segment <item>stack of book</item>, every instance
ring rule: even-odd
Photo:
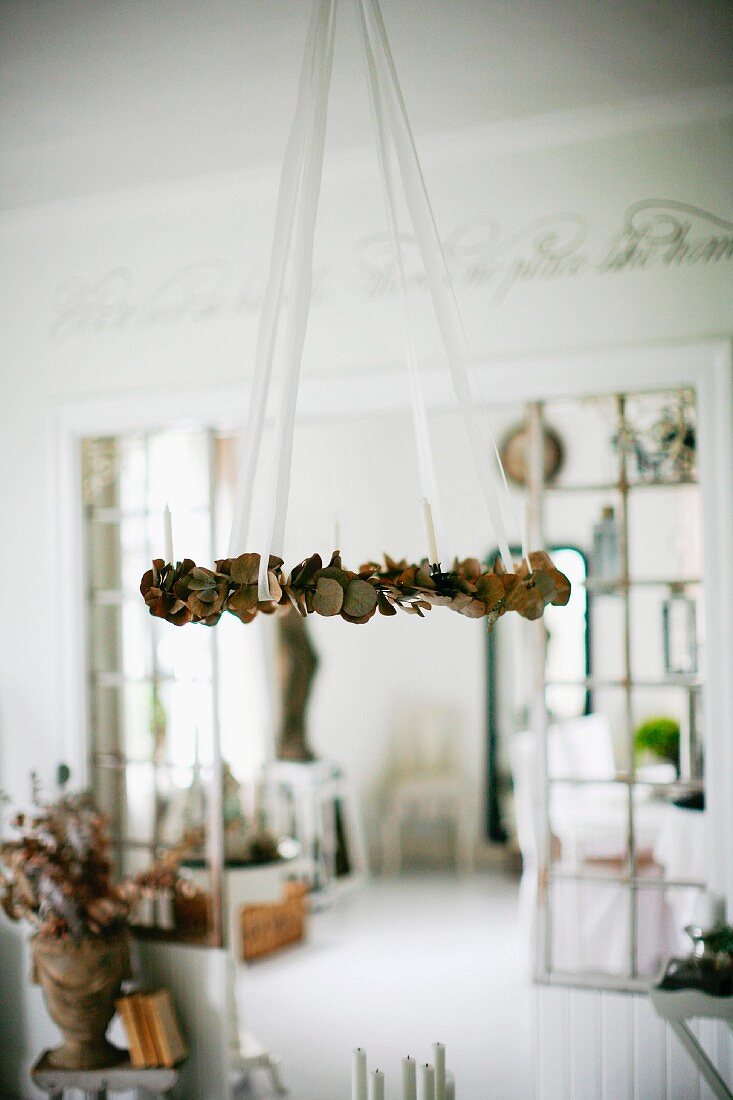
[[[176,1019],[169,990],[164,989],[147,993],[131,993],[119,999],[116,1003],[127,1036],[131,1063],[134,1068],[172,1067],[186,1057],[187,1051]]]

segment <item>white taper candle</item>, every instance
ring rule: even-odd
[[[440,1043],[433,1043],[435,1078],[435,1094],[436,1100],[446,1100],[446,1065],[445,1046]]]
[[[384,1100],[385,1094],[385,1080],[383,1072],[378,1069],[371,1072],[369,1076],[369,1100]]]
[[[352,1100],[368,1100],[367,1095],[367,1068],[366,1051],[361,1048],[357,1048],[353,1051],[352,1062]]]
[[[173,530],[172,532],[172,514],[169,505],[166,503],[163,513],[164,535],[166,562],[174,564]]]
[[[439,564],[439,558],[431,506],[429,502],[426,498],[422,498],[421,502],[423,511],[423,517],[426,537],[428,544],[428,554],[429,564],[434,565]]]
[[[341,550],[341,532],[338,515],[335,515],[334,520],[334,537],[333,550]]]
[[[402,1100],[417,1100],[416,1062],[412,1057],[405,1057],[402,1063],[403,1070],[402,1075],[403,1086],[402,1093]]]
[[[434,1069],[430,1064],[425,1064],[420,1066],[419,1070],[418,1081],[419,1086],[418,1093],[418,1100],[435,1100],[435,1080]]]
[[[446,1078],[446,1090],[445,1094],[446,1100],[455,1100],[456,1093],[455,1088],[455,1080],[452,1074]]]

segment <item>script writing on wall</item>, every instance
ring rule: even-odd
[[[733,222],[698,207],[674,200],[645,199],[632,204],[621,216],[617,230],[599,246],[592,244],[590,222],[578,213],[547,214],[511,232],[504,232],[498,220],[479,219],[454,227],[443,242],[457,287],[483,292],[498,307],[527,283],[608,276],[625,272],[666,271],[701,268],[733,262]],[[144,286],[129,267],[118,266],[91,277],[75,276],[59,285],[49,332],[55,336],[101,333],[186,321],[204,322],[223,316],[258,312],[264,285],[264,267],[244,272],[231,261],[213,257],[190,263],[168,274],[151,287]],[[387,232],[358,239],[343,262],[323,265],[315,272],[314,303],[327,304],[343,295],[374,300],[399,293]],[[404,236],[409,283],[419,290],[425,285],[416,246],[409,235]]]

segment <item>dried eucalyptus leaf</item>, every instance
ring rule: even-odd
[[[378,609],[380,613],[385,616],[391,617],[397,614],[397,610],[383,592],[378,592]]]
[[[470,580],[475,580],[481,576],[482,572],[482,568],[480,562],[475,558],[469,558],[460,563],[457,571]]]
[[[282,596],[282,589],[277,577],[273,571],[268,571],[268,578],[269,588],[272,600],[278,604]]]
[[[357,625],[361,625],[367,623],[372,618],[372,614],[367,614],[357,617],[342,613],[341,617],[348,622]]]
[[[476,595],[489,607],[493,607],[504,599],[505,591],[505,587],[502,579],[495,574],[487,573],[476,579]]]
[[[316,613],[326,617],[338,615],[341,611],[344,601],[344,589],[337,579],[321,575],[317,582],[316,589],[313,599],[313,608]]]
[[[311,582],[315,576],[323,567],[323,562],[320,555],[316,553],[310,557],[304,560],[299,569],[297,576],[297,584],[302,587]]]
[[[436,587],[431,574],[430,568],[426,565],[421,565],[416,571],[414,579],[417,585],[424,588],[433,589]]]
[[[354,574],[339,567],[335,566],[330,566],[321,570],[317,575],[317,579],[324,578],[333,579],[337,581],[345,591],[347,589]]]
[[[471,599],[469,603],[459,609],[459,613],[470,618],[483,618],[486,614],[486,606],[482,601],[475,599]]]
[[[371,616],[377,608],[377,592],[374,586],[368,582],[357,577],[351,580],[345,593],[343,605],[343,614],[355,618],[360,618],[366,615]]]
[[[521,614],[523,614],[528,604],[528,596],[526,587],[516,575],[512,574],[508,574],[504,576],[505,592],[504,605],[507,611],[516,611]]]
[[[461,612],[473,602],[471,595],[461,592],[457,592],[453,597],[450,602],[451,609],[456,611]]]
[[[568,603],[571,593],[571,584],[569,580],[563,573],[558,570],[553,568],[552,575],[555,586],[555,594],[550,603],[556,606],[564,606]]]
[[[248,585],[257,584],[259,569],[260,555],[254,553],[242,554],[231,562],[230,575],[235,582],[241,585]]]
[[[227,599],[227,608],[234,611],[236,613],[254,611],[257,609],[259,603],[257,589],[256,585],[243,585],[231,592]]]
[[[426,592],[428,593],[421,593],[421,598],[430,606],[449,606],[452,602],[453,597],[449,595],[444,595],[436,593]]]

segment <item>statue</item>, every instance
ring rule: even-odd
[[[312,684],[318,664],[318,657],[311,641],[305,619],[292,608],[288,613],[278,618],[279,628],[280,675],[281,689],[281,722],[276,753],[278,760],[305,762],[315,760],[315,755],[308,743],[306,727],[306,710]]]

